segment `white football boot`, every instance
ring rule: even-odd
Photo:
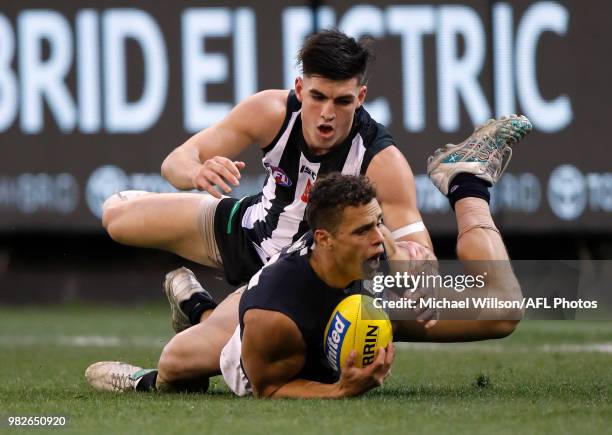
[[[469,137],[458,145],[448,144],[436,150],[433,156],[428,158],[427,173],[434,184],[444,195],[448,195],[449,182],[459,173],[471,173],[493,185],[497,182],[509,163],[512,155],[512,147],[532,130],[532,124],[525,116],[511,115],[511,116],[488,120],[484,125],[477,127]]]
[[[85,370],[85,376],[88,383],[95,389],[99,391],[112,391],[117,392],[134,391],[139,380],[146,374],[155,369],[145,369],[122,362],[110,361],[103,361],[92,364]]]
[[[203,294],[205,298],[214,303],[212,296],[200,285],[192,271],[184,267],[182,267],[168,273],[163,284],[164,292],[167,298],[171,308],[171,321],[173,330],[178,333],[192,326],[188,315],[182,311],[180,307],[181,303],[190,299],[193,294],[199,292]]]

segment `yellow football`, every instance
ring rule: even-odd
[[[392,326],[387,314],[381,309],[375,307],[371,297],[363,295],[351,295],[340,302],[333,311],[325,329],[324,344],[324,350],[327,360],[332,368],[339,372],[344,365],[346,359],[352,350],[356,350],[355,367],[363,367],[373,362],[378,354],[378,349],[387,346],[392,340]]]

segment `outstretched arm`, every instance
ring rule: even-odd
[[[217,197],[221,196],[214,188],[215,184],[228,194],[231,190],[229,184],[238,185],[241,170],[245,163],[232,160],[253,143],[263,147],[273,140],[281,126],[285,116],[285,108],[288,92],[283,90],[266,90],[258,93],[246,99],[235,107],[223,120],[197,133],[170,153],[163,162],[161,170],[163,176],[176,188],[184,190],[196,189],[205,190]]]
[[[490,120],[478,128],[464,141],[456,145],[448,144],[437,150],[428,160],[427,171],[432,182],[454,205],[458,228],[457,255],[464,264],[467,274],[487,273],[484,288],[475,296],[501,298],[505,301],[517,302],[522,299],[521,289],[511,267],[505,246],[491,216],[488,201],[488,188],[499,180],[506,167],[516,143],[532,130],[532,125],[525,116],[512,115],[495,120]],[[511,333],[524,314],[521,308],[499,309],[486,307],[481,310],[470,312],[468,317],[454,315],[448,319],[468,319],[459,320],[441,320],[429,329],[415,322],[395,322],[394,336],[400,340],[461,341],[503,337]],[[507,304],[512,307],[520,304]],[[477,265],[472,261],[481,261]]]
[[[414,176],[410,167],[402,153],[394,146],[389,146],[374,156],[367,170],[366,175],[375,186],[378,200],[381,205],[385,226],[392,232],[397,231],[410,233],[402,236],[394,237],[396,241],[409,241],[416,242],[430,250],[433,257],[433,249],[430,237],[425,227],[410,229],[406,229],[409,225],[422,222],[422,218],[418,209]]]
[[[485,288],[472,290],[471,296],[497,298],[506,302],[519,301],[523,298],[520,286],[511,267],[506,249],[499,233],[496,229],[490,213],[488,204],[483,199],[470,197],[459,200],[455,205],[456,217],[460,236],[457,243],[457,253],[459,260],[463,262],[466,274],[486,274]],[[513,332],[523,315],[523,310],[516,308],[499,308],[491,307],[463,313],[472,318],[461,320],[450,320],[462,318],[455,310],[443,310],[439,321],[432,328],[425,328],[422,323],[406,320],[394,322],[394,336],[401,341],[437,341],[441,342],[470,341],[505,337]],[[439,298],[444,297],[448,299],[466,299],[466,296],[451,289],[444,294],[435,295]]]

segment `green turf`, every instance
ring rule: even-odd
[[[54,429],[13,429],[6,426],[7,415],[68,415],[68,427],[58,430],[62,433],[136,433],[185,434],[206,433],[316,434],[337,433],[365,434],[392,433],[612,433],[612,353],[584,352],[580,345],[612,343],[612,322],[526,321],[510,338],[477,344],[458,344],[439,347],[417,346],[399,349],[392,376],[385,386],[360,398],[334,401],[263,400],[233,397],[218,377],[213,381],[210,393],[205,395],[135,394],[103,394],[92,391],[84,381],[83,371],[92,362],[105,359],[125,360],[146,366],[153,365],[163,345],[170,337],[167,315],[164,308],[155,306],[142,309],[77,307],[63,308],[0,308],[0,430],[12,433],[51,433]]]

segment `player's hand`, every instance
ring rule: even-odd
[[[385,247],[389,260],[392,261],[391,268],[391,272],[405,272],[412,275],[417,275],[423,272],[427,275],[434,275],[438,273],[438,265],[436,256],[430,249],[417,242],[407,240],[401,241],[394,241],[391,233],[386,227],[382,226],[381,231],[383,235]],[[432,308],[420,308],[420,300],[435,297],[434,289],[426,288],[415,289],[406,290],[402,296],[405,298],[415,300],[417,303],[414,312],[419,323],[423,323],[426,330],[432,327],[438,322],[439,316],[439,310]]]
[[[229,185],[238,186],[241,177],[240,170],[245,168],[245,163],[241,161],[233,161],[225,157],[220,156],[216,156],[207,160],[201,165],[196,173],[192,177],[192,181],[194,188],[202,191],[206,191],[217,198],[223,197],[215,187],[228,194],[233,190]]]
[[[420,288],[414,291],[406,290],[403,297],[407,299],[411,299],[416,301],[414,312],[415,313],[417,322],[422,323],[426,329],[433,327],[438,322],[440,315],[439,310],[435,308],[427,308],[424,303],[422,309],[420,301],[421,299],[426,300],[430,298],[435,298],[435,293],[433,289]]]
[[[380,228],[383,238],[385,249],[389,260],[398,261],[433,261],[437,260],[434,253],[428,248],[417,242],[408,240],[399,241],[395,241],[392,236],[390,231],[386,226],[382,225]]]
[[[375,360],[369,365],[363,368],[355,367],[355,356],[356,354],[354,350],[348,356],[342,369],[339,381],[337,383],[340,393],[342,397],[349,397],[358,395],[366,392],[381,385],[386,377],[389,376],[391,368],[395,355],[395,350],[393,343],[389,343],[386,348],[379,348],[378,354]]]

